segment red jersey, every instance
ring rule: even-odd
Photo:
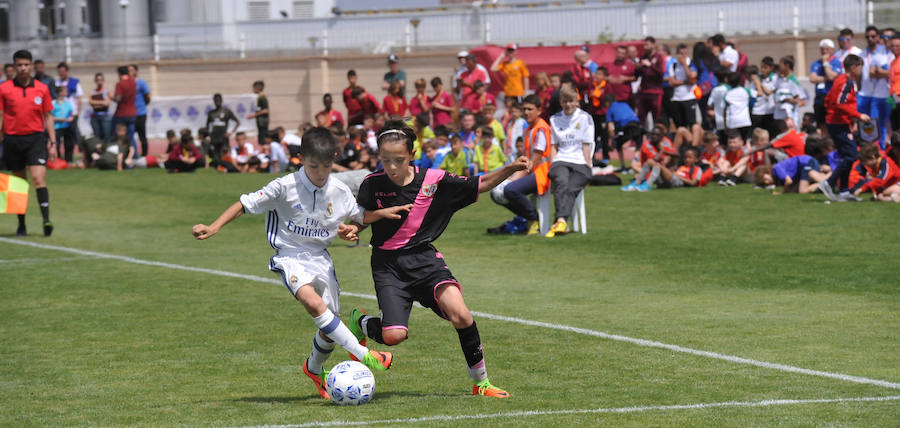
[[[787,132],[776,137],[772,142],[772,146],[776,148],[781,149],[790,157],[800,156],[805,154],[805,145],[807,134],[805,133],[799,133],[795,130],[792,129]]]
[[[115,117],[128,117],[137,116],[137,110],[135,102],[137,94],[137,90],[136,81],[130,78],[124,78],[127,76],[123,76],[115,86],[115,95],[121,99],[117,104],[116,110],[114,114]]]
[[[749,156],[748,167],[751,173],[755,171],[757,167],[765,165],[765,154],[762,150]]]
[[[634,77],[635,75],[635,68],[633,63],[630,60],[626,59],[620,63],[614,62],[608,64],[607,68],[611,77],[625,76]],[[630,81],[625,83],[617,84],[609,84],[610,88],[615,95],[617,101],[628,101],[632,93],[632,89]]]
[[[684,180],[686,186],[689,186],[687,182],[689,180],[696,180],[696,183],[699,185],[702,174],[702,169],[695,165],[691,166],[683,165],[678,167],[674,174]]]
[[[856,81],[850,80],[848,74],[841,74],[834,80],[833,85],[825,98],[826,118],[826,124],[842,125],[849,125],[852,119],[862,116],[857,109],[856,88]]]
[[[407,101],[403,97],[399,96],[387,95],[383,100],[382,106],[382,110],[387,113],[389,117],[398,116],[406,116],[408,108]]]
[[[452,118],[450,112],[432,107],[432,126],[443,125],[451,122]],[[442,90],[440,93],[429,98],[429,102],[432,106],[436,102],[444,106],[453,107],[455,104],[453,97],[450,93]]]
[[[886,188],[900,182],[900,169],[892,159],[882,154],[882,158],[874,168],[864,167],[862,164],[854,165],[854,169],[859,168],[859,172],[865,172],[865,175],[861,174],[861,187],[863,191],[870,190],[874,192],[881,192]],[[855,187],[858,183],[852,183]]]
[[[25,86],[20,86],[14,78],[0,84],[0,108],[3,112],[3,119],[2,132],[7,135],[29,135],[45,131],[44,121],[45,114],[53,110],[52,100],[47,85],[32,78]]]
[[[711,153],[705,150],[700,154],[700,160],[708,162],[710,165],[715,167],[718,163],[724,156],[724,152],[720,149],[716,148],[714,152]]]
[[[733,165],[737,164],[741,159],[744,153],[742,148],[735,151],[726,151],[725,156],[725,160],[729,162],[732,166]]]
[[[362,124],[366,114],[373,115],[379,111],[379,104],[376,98],[372,95],[368,93],[365,93],[362,103],[354,99],[355,106],[352,110],[348,105],[348,124],[351,125]]]
[[[344,89],[342,94],[344,103],[348,111],[348,116],[350,116],[352,111],[358,111],[360,108],[359,102],[352,97],[352,91],[353,87],[348,86],[348,87]]]
[[[476,92],[467,98],[464,98],[461,104],[461,108],[468,109],[474,113],[478,114],[486,104],[491,104],[496,105],[496,98],[493,94],[485,93],[482,97],[478,97]]]
[[[636,76],[641,76],[640,93],[663,93],[663,77],[665,73],[665,67],[666,59],[664,54],[658,52],[643,58],[650,61],[650,66],[640,66],[636,71]]]
[[[324,115],[326,119],[325,127],[330,126],[334,123],[341,123],[343,126],[344,122],[341,113],[334,109],[330,111],[323,110],[316,114],[315,116]]]
[[[474,85],[475,81],[479,81],[479,80],[483,83],[487,82],[488,78],[484,71],[477,67],[475,67],[472,71],[466,70],[461,73],[459,77],[465,82],[470,85]],[[461,91],[461,99],[465,100],[464,99],[474,93],[473,89],[467,86],[462,86]]]
[[[668,156],[676,155],[677,151],[674,146],[673,142],[667,137],[664,137],[659,144],[659,148],[655,147],[649,140],[644,140],[640,153],[640,161],[643,165],[647,160],[657,157],[661,153],[663,157]]]
[[[409,100],[408,105],[409,111],[411,116],[415,116],[429,108],[431,104],[431,102],[428,96],[423,94],[421,97],[417,95]]]

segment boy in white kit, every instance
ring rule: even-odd
[[[280,274],[285,286],[309,313],[319,330],[314,338],[312,352],[303,365],[303,371],[314,383],[322,398],[330,399],[324,385],[327,373],[323,366],[337,343],[372,370],[386,371],[392,365],[392,353],[366,349],[364,341],[360,342],[339,318],[339,286],[332,261],[326,247],[332,242],[347,218],[359,224],[366,224],[381,218],[400,218],[396,213],[407,208],[400,206],[367,213],[358,204],[346,185],[329,177],[337,145],[330,131],[324,128],[314,128],[303,135],[300,153],[304,166],[298,171],[274,180],[258,191],[243,195],[210,225],[196,224],[191,231],[196,239],[201,240],[211,238],[225,225],[245,212],[253,214],[268,213],[266,231],[269,244],[276,252],[269,262],[269,269]]]

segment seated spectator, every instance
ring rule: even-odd
[[[234,158],[232,158],[232,151],[226,146],[221,146],[219,156],[220,161],[217,163],[216,168],[219,172],[228,173],[239,173],[241,172],[238,168],[235,162],[236,162]]]
[[[703,134],[702,138],[704,149],[700,156],[700,161],[699,166],[705,170],[711,170],[712,177],[715,181],[721,179],[721,173],[719,169],[720,163],[724,158],[725,153],[721,148],[718,141],[718,137],[711,131],[707,131]]]
[[[379,112],[379,104],[376,98],[360,86],[356,86],[351,91],[351,97],[356,102],[351,102],[348,106],[348,124],[353,125],[362,124],[366,115],[374,115]]]
[[[129,165],[132,155],[132,145],[128,135],[128,127],[125,123],[120,123],[115,126],[115,138],[108,142],[101,143],[97,140],[93,151],[90,155],[95,166],[101,170],[114,170],[121,171]]]
[[[523,136],[529,126],[523,117],[522,105],[519,103],[512,103],[509,108],[510,116],[505,132],[507,145],[503,147],[505,155],[509,158],[515,159],[518,157],[511,157],[516,154],[514,142],[518,141]]]
[[[620,167],[619,172],[624,173],[630,172],[625,165],[624,152],[623,148],[626,143],[631,142],[636,146],[641,137],[641,129],[640,122],[633,109],[625,101],[616,101],[616,95],[612,92],[605,94],[603,101],[607,111],[606,116],[606,121],[609,140],[614,142],[620,163]]]
[[[749,152],[744,156],[748,156],[748,169],[751,176],[759,166],[771,165],[771,160],[765,147],[770,146],[769,139],[769,134],[767,130],[756,127],[751,135],[751,146]]]
[[[726,130],[734,130],[738,131],[744,141],[749,140],[751,129],[751,120],[750,111],[752,98],[749,90],[740,85],[741,77],[738,73],[730,73],[726,78],[727,83],[730,88],[726,92],[723,99],[725,106],[723,119]]]
[[[433,140],[426,140],[422,147],[423,155],[412,163],[419,168],[430,169],[437,169],[437,165],[434,164],[437,156],[438,147],[438,143]]]
[[[301,138],[296,135],[287,133],[283,127],[279,126],[275,130],[278,140],[287,153],[292,158],[297,158],[299,155],[299,151],[301,142]]]
[[[408,105],[406,99],[402,96],[403,88],[400,80],[394,80],[389,84],[388,93],[383,100],[382,109],[387,115],[389,119],[400,119],[406,116],[408,111]]]
[[[208,168],[210,165],[209,159],[211,156],[211,140],[209,131],[205,127],[197,129],[197,137],[195,141],[195,144],[201,154],[201,158],[204,168]]]
[[[236,165],[241,172],[247,172],[249,161],[252,156],[256,155],[257,151],[253,143],[248,140],[244,132],[237,132],[235,135],[235,146],[231,148],[231,157],[236,161]],[[184,140],[184,134],[182,137],[182,143]]]
[[[644,141],[638,155],[640,161],[632,163],[632,168],[640,168],[632,181],[627,185],[621,188],[622,191],[648,191],[652,190],[652,185],[658,178],[661,171],[660,166],[673,167],[679,154],[671,140],[665,136],[665,125],[661,124],[657,124],[650,133],[649,138]]]
[[[366,165],[362,162],[361,153],[363,150],[361,139],[361,132],[356,128],[351,128],[351,137],[352,141],[348,141],[343,132],[334,132],[338,129],[332,129],[337,145],[337,155],[332,165],[332,172],[343,172],[364,169]]]
[[[450,138],[450,152],[445,155],[438,169],[440,169],[459,176],[467,176],[469,171],[465,154],[463,151],[463,144],[461,139],[457,133]]]
[[[279,133],[277,131],[269,131],[266,141],[268,143],[263,147],[261,147],[261,153],[266,155],[269,159],[268,165],[267,166],[268,172],[277,173],[282,173],[286,171],[290,163],[286,153],[279,140]]]
[[[719,170],[722,177],[718,182],[719,185],[726,186],[735,186],[743,180],[748,168],[748,157],[744,156],[743,145],[744,147],[744,141],[739,132],[735,129],[731,129],[726,132],[728,146],[724,158],[720,162]]]
[[[545,236],[549,238],[569,232],[567,220],[571,217],[577,195],[590,183],[593,148],[594,144],[594,124],[590,115],[579,108],[578,94],[573,88],[563,88],[560,92],[561,111],[550,118],[551,135],[551,156],[552,160],[549,172],[551,187],[556,206],[555,221]]]
[[[484,106],[489,103],[496,105],[496,99],[494,95],[487,92],[487,87],[480,80],[473,83],[473,93],[462,100],[461,108],[466,109],[476,115],[480,115]]]
[[[505,165],[506,159],[499,145],[494,144],[494,133],[492,127],[484,125],[481,129],[480,144],[475,148],[474,159],[474,171],[475,175],[482,175],[488,172],[492,171]]]
[[[422,142],[435,138],[434,132],[429,125],[429,121],[430,115],[425,112],[421,112],[408,121],[406,123],[415,130],[416,135],[416,139],[414,142],[414,159],[418,159],[421,158],[422,154],[421,146]]]
[[[854,169],[859,171],[861,177],[856,183],[852,183],[849,191],[858,199],[862,193],[871,192],[874,200],[900,202],[900,169],[893,159],[881,152],[880,147],[877,142],[866,144],[860,148],[858,164]]]
[[[790,125],[790,121],[780,120],[775,120],[774,125],[780,133],[769,144],[754,144],[754,148],[744,155],[751,156],[760,151],[765,151],[776,159],[776,163],[788,158],[806,154],[806,146],[807,134],[803,133],[797,132],[796,128]],[[768,132],[765,136],[768,137]]]
[[[507,137],[504,131],[503,125],[495,117],[496,110],[497,106],[492,103],[485,104],[482,109],[482,118],[481,122],[492,129],[494,137],[494,143],[498,145],[502,149],[506,144]]]
[[[200,154],[194,144],[193,139],[189,133],[181,136],[180,144],[172,149],[165,164],[166,169],[171,173],[189,172],[193,172],[202,165],[200,159]]]
[[[749,77],[748,85],[751,89],[751,93],[756,97],[751,112],[751,118],[752,126],[768,130],[771,136],[775,134],[772,125],[775,106],[773,96],[777,79],[777,74],[773,71],[777,68],[773,58],[766,56],[761,61],[759,67],[748,66],[747,71],[748,74],[752,73]]]
[[[694,147],[687,147],[684,152],[683,164],[673,171],[664,165],[659,165],[660,172],[659,181],[659,188],[699,187],[705,184],[702,180],[702,169],[697,165],[698,155],[698,150]],[[656,163],[653,159],[649,163]]]
[[[815,192],[818,183],[827,179],[828,175],[821,172],[819,163],[813,157],[806,155],[785,159],[772,167],[766,166],[758,167],[754,174],[754,181],[757,186],[771,189],[778,185],[784,185],[784,193],[795,192],[803,194]]]

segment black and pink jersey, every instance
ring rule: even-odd
[[[368,176],[361,184],[357,199],[358,203],[367,210],[373,211],[378,209],[401,205],[414,204],[413,208],[408,212],[401,213],[401,218],[396,220],[382,219],[372,224],[372,237],[370,242],[373,247],[382,250],[401,250],[413,248],[428,244],[436,240],[446,228],[453,214],[458,210],[475,202],[479,194],[480,178],[462,177],[440,170],[415,167],[414,178],[410,184],[400,187],[393,183],[383,170],[379,170]]]

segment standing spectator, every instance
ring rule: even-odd
[[[0,116],[0,144],[2,144],[5,166],[17,177],[27,179],[26,166],[28,168],[43,218],[43,234],[50,237],[54,227],[49,217],[49,194],[45,180],[47,160],[52,156],[53,148],[57,143],[53,130],[52,101],[49,90],[45,84],[31,77],[33,65],[31,53],[25,49],[14,52],[13,61],[16,71],[15,78],[0,84],[0,109],[4,112]],[[16,236],[26,236],[27,232],[24,214],[19,214]],[[46,141],[49,135],[49,147]]]
[[[336,124],[342,127],[344,126],[344,121],[343,117],[339,111],[333,109],[333,99],[330,93],[323,94],[323,105],[324,109],[316,114],[316,117],[324,117],[324,122],[318,126],[329,127]]]
[[[696,121],[697,102],[693,89],[694,84],[697,80],[697,69],[688,55],[688,48],[686,44],[679,44],[676,48],[675,60],[670,62],[667,81],[672,89],[672,100],[671,115],[676,127],[690,129]]]
[[[554,88],[551,83],[551,80],[545,71],[541,71],[536,74],[536,89],[535,94],[538,95],[541,100],[543,106],[547,106],[549,103],[551,98],[558,87]],[[510,103],[514,103],[514,100],[508,100],[506,105],[509,107]]]
[[[81,113],[81,101],[84,94],[82,86],[77,78],[69,76],[69,66],[64,62],[60,62],[57,67],[59,79],[55,81],[56,89],[64,85],[67,89],[67,98],[74,109],[72,119],[73,126],[69,127],[68,132],[73,144],[77,144],[80,139],[80,133],[77,125],[79,117]],[[66,159],[68,163],[72,160]]]
[[[714,129],[715,124],[709,122],[709,117],[706,113],[709,107],[709,98],[713,88],[717,86],[719,82],[715,76],[715,73],[720,67],[718,60],[704,42],[697,42],[693,47],[693,56],[692,60],[698,70],[697,85],[701,95],[698,101],[698,107],[702,113],[701,115],[702,127],[707,130]]]
[[[358,77],[356,72],[354,69],[350,69],[347,73],[348,87],[343,90],[342,94],[344,105],[348,112],[348,121],[352,114],[351,112],[359,111],[360,107],[358,101],[352,96],[353,88],[360,87],[358,84]]]
[[[247,119],[256,119],[258,142],[260,146],[264,145],[269,132],[268,130],[270,113],[268,100],[263,92],[264,88],[264,81],[261,80],[253,82],[252,86],[252,90],[257,95],[256,110],[247,115]],[[325,109],[330,111],[330,101]],[[330,100],[330,95],[328,95],[329,99]]]
[[[506,125],[505,132],[507,144],[504,148],[504,151],[508,158],[516,154],[515,147],[516,141],[523,137],[528,127],[528,123],[523,116],[523,108],[521,103],[514,103],[510,108],[510,119]]]
[[[759,68],[759,75],[753,75],[750,79],[751,83],[755,89],[756,95],[756,100],[751,111],[751,118],[752,126],[766,130],[772,135],[776,135],[777,133],[774,128],[774,112],[775,108],[774,97],[775,86],[779,75],[775,73],[776,66],[773,58],[767,56],[762,59]],[[823,118],[822,123],[826,123]]]
[[[454,73],[452,87],[454,93],[458,100],[461,100],[460,88],[458,86],[458,80],[462,73],[468,70],[467,62],[470,55],[468,51],[460,51],[458,54],[458,60],[460,65]],[[479,69],[485,78],[483,81],[488,87],[491,83],[489,71],[483,65],[475,63],[475,68]]]
[[[891,44],[893,54],[895,58],[892,62],[890,68],[890,93],[894,100],[895,108],[894,106],[892,117],[892,128],[895,132],[900,131],[900,38],[892,37],[894,38],[888,40]]]
[[[792,119],[794,126],[800,126],[800,107],[804,106],[807,98],[806,93],[793,74],[794,64],[794,59],[791,55],[783,57],[779,60],[778,75],[774,97],[776,106],[773,117],[776,120]]]
[[[466,57],[465,64],[465,70],[458,74],[456,81],[457,96],[461,103],[474,94],[474,85],[476,81],[480,81],[484,84],[487,84],[488,80],[488,73],[481,68],[476,67],[476,59],[474,55],[470,54]]]
[[[410,115],[415,116],[421,113],[430,113],[431,105],[429,98],[426,93],[427,84],[424,78],[419,78],[414,83],[416,95],[408,101]]]
[[[50,94],[52,96],[52,100],[56,98],[56,89],[55,80],[51,77],[45,73],[45,63],[42,59],[38,59],[33,62],[34,75],[34,79],[43,83],[49,88]]]
[[[378,101],[374,96],[370,94],[361,86],[355,86],[351,93],[351,98],[354,102],[348,107],[348,125],[362,125],[364,120],[367,115],[375,115],[379,110],[379,105]]]
[[[819,183],[819,189],[832,201],[846,201],[855,200],[848,190],[850,173],[853,165],[858,157],[858,143],[852,138],[851,127],[855,118],[867,122],[871,120],[869,116],[857,110],[856,86],[863,74],[863,59],[850,53],[843,62],[844,73],[836,78],[832,87],[825,99],[826,115],[826,126],[840,156],[840,162],[826,181]],[[839,194],[835,196],[834,189],[838,185]]]
[[[452,115],[455,105],[454,100],[452,95],[444,91],[442,81],[439,77],[435,77],[430,81],[434,94],[429,100],[432,113],[432,125],[436,127],[440,125],[446,125],[452,121]]]
[[[15,77],[15,68],[13,64],[7,63],[3,65],[4,80],[2,81],[13,80]],[[1,81],[0,81],[1,84],[3,82]]]
[[[588,100],[593,85],[594,75],[598,68],[598,64],[590,58],[589,49],[586,45],[575,51],[574,56],[575,63],[571,68],[575,87],[579,94],[582,101]],[[539,96],[542,93],[538,92]]]
[[[391,82],[388,91],[388,93],[383,100],[382,109],[388,116],[391,120],[405,117],[407,115],[408,105],[406,100],[403,96],[402,86],[399,81],[396,80]]]
[[[862,51],[859,47],[855,46],[853,40],[854,34],[852,30],[848,28],[844,28],[839,32],[838,43],[840,48],[834,55],[842,64],[846,57],[851,54],[861,56]]]
[[[737,70],[740,54],[730,45],[726,41],[725,37],[721,34],[716,34],[710,39],[712,51],[717,57],[720,65],[732,72],[736,72]]]
[[[727,81],[729,88],[724,96],[725,107],[723,116],[726,132],[733,130],[737,131],[740,135],[742,144],[745,144],[749,139],[752,128],[751,126],[750,107],[751,95],[748,89],[740,85],[741,75],[736,72],[728,74]]]
[[[888,77],[890,76],[889,67],[890,62],[889,53],[881,41],[881,34],[875,26],[868,26],[865,32],[867,46],[860,55],[864,61],[862,79],[858,92],[858,108],[860,112],[866,114],[876,121],[879,131],[879,144],[884,150],[887,134],[887,125],[890,115],[890,107],[887,102],[889,91]]]
[[[501,72],[505,75],[504,92],[504,97],[520,101],[529,90],[529,70],[523,61],[515,57],[517,47],[516,43],[507,45],[505,53],[497,58],[492,65],[490,70],[493,72]]]
[[[627,49],[623,44],[616,47],[614,61],[606,66],[609,73],[608,81],[611,91],[616,97],[616,101],[625,102],[630,102],[632,92],[631,83],[636,80],[634,64],[626,57]]]
[[[601,154],[599,160],[601,166],[605,167],[609,159],[609,139],[607,138],[605,118],[607,110],[603,99],[609,91],[608,80],[607,82],[608,70],[604,67],[599,67],[594,74],[588,99],[586,103],[587,107],[586,111],[591,115],[594,125],[595,134],[594,141],[601,146],[595,149],[600,150]]]
[[[121,66],[116,69],[119,75],[119,80],[116,85],[113,97],[117,104],[116,110],[113,120],[113,128],[117,123],[122,123],[127,126],[127,130],[126,134],[133,147],[133,151],[137,153],[137,146],[134,139],[135,126],[137,113],[135,101],[137,93],[136,82],[130,77],[127,66]]]
[[[843,72],[841,61],[834,54],[834,43],[829,39],[822,39],[819,44],[821,58],[813,62],[809,71],[809,82],[815,85],[815,96],[813,106],[817,125],[824,135],[827,131],[825,125],[825,114],[824,99],[833,84],[834,79]]]
[[[151,99],[151,94],[150,87],[144,79],[138,77],[139,68],[137,64],[131,64],[129,67],[129,74],[135,82],[137,93],[135,99],[135,105],[137,113],[135,120],[135,130],[141,145],[141,156],[148,156],[148,142],[146,130],[147,106]],[[134,151],[134,158],[138,157],[137,150]]]
[[[663,76],[665,73],[665,56],[656,47],[655,37],[649,36],[644,39],[645,54],[639,61],[635,74],[639,76],[641,80],[639,92],[637,96],[637,104],[639,117],[642,121],[646,119],[648,113],[653,116],[651,122],[656,122],[660,117],[662,104],[663,88]]]
[[[104,87],[105,79],[103,73],[96,73],[94,80],[96,86],[91,95],[89,102],[92,108],[91,117],[91,124],[95,137],[104,142],[111,140],[112,136],[112,118],[109,113],[109,108],[111,101],[108,90]]]
[[[52,113],[54,121],[54,129],[56,134],[57,148],[57,157],[63,157],[63,147],[64,149],[64,158],[66,162],[71,163],[76,143],[73,128],[75,109],[68,97],[67,86],[61,86],[57,88],[57,98],[53,100],[53,108]]]
[[[725,127],[724,116],[726,107],[724,98],[729,88],[726,81],[727,77],[730,73],[726,68],[718,68],[715,73],[716,79],[719,83],[710,93],[708,101],[710,111],[714,119],[713,123],[716,133],[720,140],[720,144],[724,147],[726,146]]]
[[[221,94],[217,93],[213,96],[214,109],[210,110],[207,116],[206,127],[210,134],[214,165],[219,167],[218,163],[221,159],[222,148],[229,146],[230,136],[239,128],[240,122],[236,115],[229,109],[222,105],[223,100]],[[228,124],[233,120],[234,126],[229,131]]]
[[[384,90],[389,90],[393,82],[398,82],[399,86],[399,95],[405,99],[405,90],[407,77],[405,71],[399,68],[399,59],[396,55],[392,54],[388,58],[388,63],[389,71],[384,74],[383,81],[380,87]]]

